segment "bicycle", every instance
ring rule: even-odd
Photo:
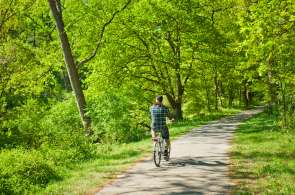
[[[156,166],[156,167],[160,167],[161,159],[163,154],[164,158],[164,160],[169,161],[170,159],[170,154],[171,146],[167,147],[167,155],[164,156],[164,151],[165,149],[166,143],[165,139],[162,138],[162,136],[157,136],[157,137],[152,140],[154,140],[153,151],[153,160]]]

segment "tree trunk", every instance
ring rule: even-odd
[[[64,56],[66,66],[70,82],[76,98],[77,105],[83,125],[86,133],[90,133],[90,129],[91,121],[85,114],[86,103],[79,78],[78,72],[75,63],[68,38],[64,28],[64,24],[62,16],[62,12],[60,2],[59,0],[48,0],[50,9],[55,20],[58,31],[59,36],[61,43],[62,49]]]
[[[183,118],[182,107],[182,103],[181,102],[177,102],[175,106],[175,108],[176,120],[182,120]]]
[[[242,83],[239,87],[239,106],[242,107],[242,95],[243,97],[242,92],[242,86],[243,88]]]
[[[176,71],[176,89],[177,95],[176,99],[175,103],[176,102],[175,106],[176,120],[181,120],[183,119],[182,108],[182,98],[184,91],[184,89],[181,81],[180,70],[180,65],[178,64],[179,67],[178,68]]]
[[[205,89],[206,87],[206,95],[207,99],[206,97],[207,101],[207,108],[208,112],[211,112],[210,99],[210,94],[209,87],[206,85]]]
[[[217,112],[218,108],[218,83],[217,76],[216,72],[214,77],[215,91],[215,109]]]
[[[181,120],[183,119],[182,106],[182,102],[180,98],[180,101],[175,99],[171,94],[167,93],[166,92],[166,96],[172,108],[174,109],[175,113],[175,119],[177,120]]]
[[[267,82],[268,86],[268,90],[270,99],[269,100],[268,104],[270,112],[272,113],[272,108],[276,101],[276,88],[273,81],[272,74],[272,68],[273,64],[272,53],[271,53],[268,59],[268,63],[267,61],[268,67],[266,68],[268,68],[267,72],[268,84]]]
[[[286,93],[286,87],[285,82],[281,81],[281,89],[282,93],[283,109],[283,127],[287,127],[288,126],[287,123],[287,114],[288,110],[287,108]]]
[[[249,107],[250,99],[249,94],[247,81],[245,81],[244,84],[244,95],[245,107],[248,108]]]
[[[231,109],[233,106],[234,97],[233,94],[230,94],[229,97],[228,101],[228,105]]]
[[[223,90],[222,81],[220,80],[218,81],[219,87],[218,93],[219,92],[218,94],[220,102],[221,107],[225,107],[224,106],[222,98],[223,94]]]
[[[229,84],[228,92],[229,96],[228,99],[229,97],[228,101],[228,105],[231,109],[233,107],[233,103],[235,95],[234,92],[233,88],[234,90],[234,86],[231,84]]]

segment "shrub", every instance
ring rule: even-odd
[[[0,192],[6,194],[18,194],[30,191],[34,188],[41,188],[46,186],[51,179],[57,179],[58,176],[53,167],[52,162],[46,161],[40,153],[35,150],[30,150],[32,151],[21,149],[12,149],[10,150],[2,150],[0,153]]]
[[[83,134],[83,128],[80,119],[79,114],[74,101],[73,98],[60,102],[59,102],[52,107],[40,121],[40,126],[43,130],[42,143],[49,143],[52,145],[58,145],[62,144],[67,146],[68,144],[74,142],[73,137],[78,134]]]
[[[50,155],[58,161],[66,162],[71,161],[77,161],[86,159],[91,157],[92,151],[91,145],[85,136],[83,128],[75,102],[73,98],[58,103],[50,109],[50,110],[43,118],[40,122],[40,125],[44,133],[42,137],[42,150],[46,151],[45,153]]]
[[[134,122],[132,112],[132,104],[125,95],[111,91],[100,94],[96,97],[92,96],[89,103],[88,109],[88,113],[92,120],[92,125],[95,135],[94,135],[99,142],[109,143],[116,142],[127,142],[133,140],[138,140],[143,136],[144,132],[139,128],[137,128]]]
[[[41,136],[40,122],[40,118],[42,118],[44,114],[45,108],[40,105],[37,100],[29,99],[25,104],[19,107],[16,107],[7,114],[7,120],[2,121],[0,128],[2,129],[6,129],[6,131],[2,136],[5,137],[5,141],[2,142],[0,147],[10,147],[19,146],[28,147],[32,147],[36,148],[40,146],[41,142],[40,136]]]

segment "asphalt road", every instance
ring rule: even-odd
[[[199,128],[193,129],[190,133],[172,142],[171,158],[169,162],[163,162],[159,168],[155,167],[151,158],[145,160],[137,164],[123,175],[119,175],[117,179],[103,188],[103,189],[95,194],[100,195],[141,195],[145,194],[152,195],[160,194],[173,195],[182,194],[180,195],[195,194],[228,194],[233,183],[231,181],[229,175],[229,155],[230,141],[237,126],[244,120],[262,111],[262,109],[251,110],[245,111],[237,115],[212,122]]]

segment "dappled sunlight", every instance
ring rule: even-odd
[[[236,127],[244,120],[261,111],[262,110],[253,110],[251,111],[243,112],[237,116],[225,118],[194,129],[191,132],[172,142],[171,159],[167,162],[163,161],[159,167],[155,167],[152,161],[148,158],[137,165],[125,173],[119,176],[116,181],[102,189],[97,195],[112,194],[142,194],[146,193],[153,194],[227,194],[234,184],[230,182],[228,173],[230,164],[228,151],[231,138]]]

